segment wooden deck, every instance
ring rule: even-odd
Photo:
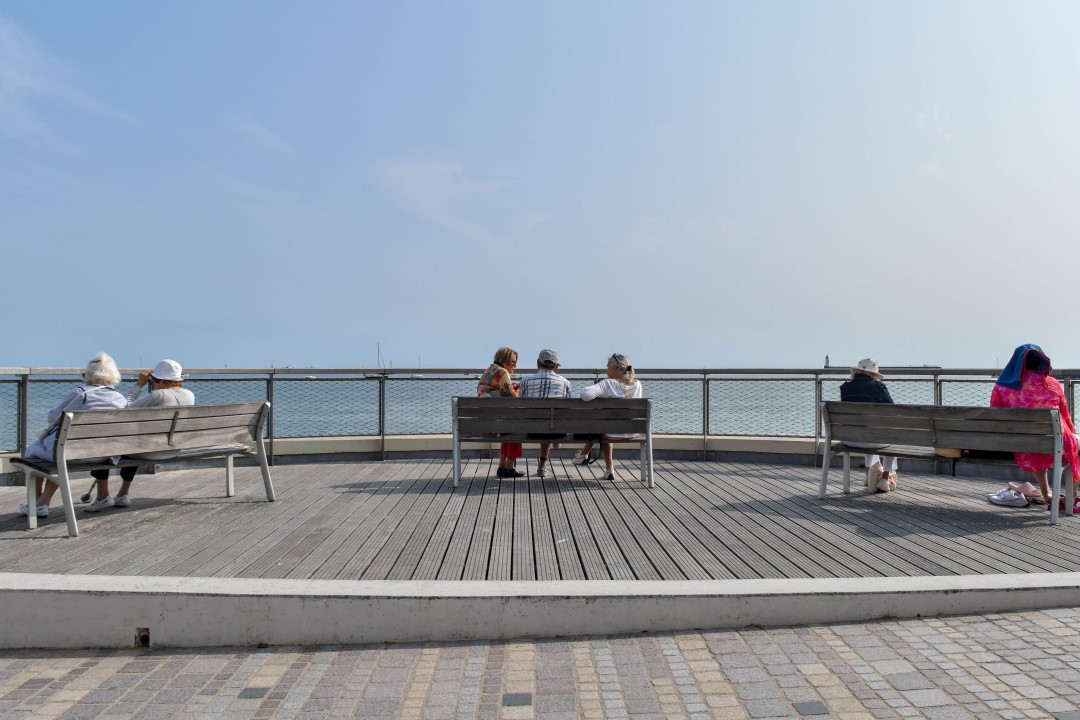
[[[37,531],[26,531],[24,518],[13,513],[24,496],[22,487],[0,487],[0,572],[257,578],[501,580],[807,578],[985,574],[1073,571],[1071,554],[1051,552],[1080,543],[1080,519],[1064,517],[1052,527],[1042,506],[1020,509],[991,506],[984,497],[1004,485],[998,481],[901,473],[901,491],[870,496],[862,487],[844,497],[834,477],[827,500],[817,500],[818,471],[808,467],[740,463],[656,461],[656,489],[642,486],[635,461],[621,460],[615,481],[604,481],[597,470],[557,459],[550,477],[498,480],[492,460],[469,460],[464,467],[461,488],[451,488],[452,467],[448,458],[377,462],[281,465],[272,468],[278,502],[266,503],[257,467],[238,467],[237,497],[223,498],[223,469],[172,470],[136,479],[133,507],[92,515],[79,511],[81,538],[69,539],[59,506]],[[72,482],[76,495],[89,488],[89,477]]]

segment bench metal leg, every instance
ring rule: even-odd
[[[57,480],[63,500],[65,515],[67,522],[69,536],[76,537],[79,535],[75,513],[75,509],[71,490],[68,472],[64,463],[59,463],[57,468],[58,474]]]
[[[1070,466],[1066,465],[1063,469],[1063,481],[1065,485],[1065,498],[1066,502],[1064,511],[1067,516],[1074,516],[1073,509],[1076,497],[1075,479]]]
[[[819,493],[818,498],[823,500],[826,496],[826,492],[828,475],[832,459],[834,455],[830,448],[826,448],[824,455],[822,471],[819,487]]]
[[[647,473],[648,486],[651,490],[655,487],[654,476],[653,453],[651,428],[651,424],[646,434],[646,440],[642,450],[643,460],[643,468],[647,468],[646,475]]]
[[[268,464],[265,448],[265,438],[259,438],[256,443],[257,456],[261,471],[265,489],[267,501],[272,502],[276,499]]]
[[[235,494],[234,478],[233,455],[230,454],[225,457],[226,481],[226,497],[233,497]]]
[[[30,469],[24,468],[23,473],[26,487],[28,514],[28,529],[36,529],[38,525],[36,511],[36,483],[34,475]]]
[[[846,451],[843,455],[843,494],[850,494],[850,482],[851,460],[851,454]]]
[[[456,432],[453,438],[453,487],[457,488],[459,484],[461,475],[461,457],[460,440]]]
[[[1051,486],[1052,490],[1050,502],[1051,502],[1051,511],[1050,524],[1056,524],[1059,514],[1059,500],[1063,470],[1062,465],[1061,452],[1055,452],[1054,456],[1055,460],[1052,470]]]

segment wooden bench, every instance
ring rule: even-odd
[[[575,435],[632,434],[638,436],[624,439],[641,444],[641,479],[653,488],[652,437],[651,431],[652,399],[614,399],[602,398],[593,400],[541,398],[487,398],[463,396],[452,398],[454,487],[458,486],[461,474],[461,445],[462,441],[503,442],[557,442],[562,438]],[[602,443],[614,442],[605,438]]]
[[[270,404],[266,402],[198,405],[193,406],[64,412],[59,426],[54,463],[36,459],[12,458],[12,464],[22,467],[26,483],[29,529],[37,528],[35,476],[49,478],[58,484],[62,495],[69,536],[79,535],[69,477],[72,472],[140,465],[158,461],[124,456],[147,453],[177,452],[162,462],[224,457],[226,472],[226,497],[234,496],[233,457],[240,455],[256,455],[261,469],[267,500],[274,501],[275,497],[263,441],[263,431],[269,415]],[[122,456],[118,466],[107,458]]]
[[[825,450],[818,498],[824,498],[831,461],[836,454],[843,454],[843,493],[850,493],[850,454],[874,454],[907,458],[930,458],[941,457],[935,448],[1052,454],[1055,459],[1050,479],[1054,498],[1059,497],[1063,481],[1062,440],[1059,412],[1054,409],[1002,408],[837,402],[833,401],[821,404],[825,440]],[[1070,467],[1064,466],[1067,473],[1065,513],[1072,516],[1075,491]],[[1050,514],[1050,523],[1057,523],[1058,503],[1054,501]],[[856,446],[851,443],[863,443],[881,446],[870,449]]]

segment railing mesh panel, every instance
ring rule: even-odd
[[[710,411],[709,434],[714,435],[785,436],[814,436],[814,381],[810,379],[715,379],[709,380],[709,397]]]
[[[989,406],[991,393],[994,385],[994,380],[942,380],[942,404],[952,406]]]
[[[379,382],[377,378],[275,378],[274,383],[274,429],[276,437],[314,437],[364,435],[377,435],[379,431]]]
[[[16,452],[20,450],[18,446],[18,423],[19,383],[16,379],[9,381],[0,381],[0,452]]]
[[[476,396],[477,378],[389,378],[386,382],[386,434],[447,434],[452,431],[451,398],[455,396]]]
[[[659,434],[688,434],[701,435],[703,431],[702,379],[641,379],[644,397],[653,399],[653,432]]]
[[[912,379],[890,378],[884,381],[894,402],[901,404],[920,404],[929,405],[934,403],[934,382],[929,379]],[[822,400],[827,401],[837,401],[841,400],[839,388],[847,379],[830,379],[822,380]]]

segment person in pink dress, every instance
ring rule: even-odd
[[[1049,359],[1038,345],[1027,344],[1016,348],[1009,362],[999,376],[992,392],[990,403],[991,407],[1055,408],[1059,410],[1063,445],[1063,463],[1071,467],[1074,484],[1080,469],[1079,447],[1074,426],[1069,413],[1064,392],[1060,382],[1049,375],[1052,369]],[[1017,466],[1024,470],[1032,472],[1038,481],[1043,497],[1047,499],[1047,508],[1051,507],[1051,494],[1046,471],[1054,466],[1054,457],[1048,454],[1018,452],[1013,454]]]

